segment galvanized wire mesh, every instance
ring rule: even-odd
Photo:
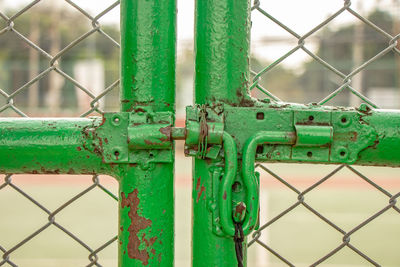
[[[302,51],[340,81],[330,93],[317,101],[320,105],[332,103],[338,95],[347,91],[374,108],[379,107],[351,83],[355,77],[388,54],[399,57],[398,41],[400,33],[389,33],[356,11],[349,0],[344,1],[343,7],[332,12],[332,15],[304,34],[299,34],[268,12],[269,1],[255,0],[251,12],[264,16],[266,20],[278,26],[295,40],[297,44],[270,64],[260,69],[253,69],[253,82],[250,88],[264,95],[277,103],[282,99],[263,86],[262,81],[270,73],[298,51]],[[0,74],[0,112],[2,116],[30,116],[43,115],[60,116],[66,114],[60,109],[57,114],[44,103],[42,114],[33,109],[28,104],[35,87],[42,87],[56,76],[90,99],[86,109],[81,111],[76,108],[70,114],[78,114],[83,117],[93,113],[102,114],[105,107],[100,102],[117,91],[119,86],[118,75],[111,75],[101,92],[95,92],[90,86],[80,81],[71,72],[64,69],[63,61],[67,57],[76,54],[76,49],[94,37],[109,41],[110,49],[120,50],[118,40],[104,29],[101,20],[111,11],[119,7],[119,1],[110,0],[109,5],[96,15],[78,5],[80,2],[68,0],[58,1],[65,7],[74,10],[75,14],[85,20],[91,26],[83,31],[78,31],[73,23],[67,24],[68,31],[79,33],[55,49],[40,43],[37,35],[18,26],[24,16],[30,16],[32,11],[41,4],[55,1],[35,0],[11,12],[0,10],[0,41],[12,37],[24,48],[24,53],[31,51],[40,58],[40,66],[33,67],[34,71],[24,75],[21,83],[1,83],[3,70]],[[351,242],[351,237],[373,221],[391,210],[400,213],[400,209],[396,203],[400,193],[392,193],[351,166],[340,166],[304,190],[298,188],[266,166],[257,165],[258,170],[271,176],[297,195],[297,201],[288,204],[287,208],[266,222],[261,217],[262,223],[260,229],[255,232],[249,242],[250,251],[256,244],[264,248],[283,263],[292,266],[296,263],[261,239],[262,234],[270,227],[279,223],[281,219],[301,205],[335,231],[343,239],[329,253],[309,264],[316,265],[324,262],[345,248],[349,248],[357,255],[374,265],[380,265],[377,261]],[[308,203],[307,196],[316,190],[343,169],[347,169],[369,184],[387,199],[387,204],[367,218],[350,229],[346,229]],[[325,28],[335,19],[345,13],[351,15],[358,21],[381,36],[388,43],[383,49],[357,66],[353,66],[350,72],[345,72],[329,62],[308,47],[308,42],[316,33]],[[0,195],[2,190],[11,189],[42,210],[47,215],[47,222],[42,226],[21,240],[16,240],[13,246],[4,246],[0,237],[0,254],[2,258],[0,265],[18,266],[18,260],[13,259],[13,254],[49,227],[55,227],[88,252],[88,266],[101,266],[100,252],[116,241],[116,235],[99,247],[92,247],[84,240],[56,221],[56,217],[67,207],[93,190],[100,189],[117,201],[117,197],[101,184],[98,176],[93,176],[93,184],[55,209],[49,209],[20,186],[13,183],[12,176],[8,174],[0,185]],[[61,28],[64,18],[55,18]],[[118,64],[118,58],[114,57],[114,63]],[[49,93],[42,91],[42,97]],[[115,94],[111,101],[116,102]],[[58,97],[62,99],[62,94],[58,93]],[[100,55],[93,54],[94,59]],[[15,51],[21,47],[15,46]]]
[[[378,185],[378,181],[370,178],[353,167],[345,165],[340,166],[303,190],[296,187],[291,180],[286,177],[282,177],[272,170],[270,166],[258,164],[257,169],[263,178],[270,176],[298,196],[297,200],[292,203],[288,203],[286,207],[271,218],[261,218],[260,228],[252,234],[248,244],[251,250],[258,246],[263,248],[281,265],[294,266],[298,264],[291,255],[276,249],[269,243],[261,238],[268,230],[281,222],[284,217],[289,215],[299,207],[303,207],[311,214],[338,233],[342,239],[324,255],[304,264],[315,266],[323,264],[343,250],[347,248],[363,259],[365,264],[369,263],[376,266],[382,266],[380,262],[357,246],[351,239],[357,233],[363,230],[378,218],[393,210],[400,215],[400,209],[397,202],[400,196],[400,192],[390,193],[390,189],[396,190],[396,188],[386,189]],[[262,86],[263,78],[268,79],[268,74],[278,67],[297,51],[303,51],[331,75],[336,77],[339,82],[333,90],[326,96],[319,100],[317,104],[324,105],[332,103],[339,94],[347,91],[359,98],[360,102],[365,103],[374,108],[378,108],[377,104],[360,92],[362,88],[354,88],[352,80],[371,65],[378,62],[383,56],[390,54],[394,57],[399,57],[398,40],[400,36],[400,32],[389,33],[359,13],[354,9],[350,0],[340,1],[344,3],[340,9],[332,11],[331,15],[304,34],[299,34],[289,27],[268,11],[271,2],[255,0],[252,9],[252,15],[261,15],[265,17],[266,23],[273,23],[291,36],[297,43],[294,47],[268,65],[252,71],[253,79],[251,89],[258,92],[254,95],[262,98],[267,97],[273,102],[282,102],[280,98],[272,93],[273,88],[266,88]],[[368,218],[361,220],[350,228],[341,225],[314,206],[307,198],[311,192],[318,191],[327,181],[331,181],[343,169],[348,169],[360,179],[367,183],[386,198],[386,203],[378,210],[370,214]],[[353,65],[349,72],[344,72],[323,58],[314,51],[308,47],[308,43],[318,31],[324,30],[335,18],[346,13],[354,18],[356,23],[361,23],[365,27],[374,31],[386,41],[386,46],[371,57],[366,59],[359,65]],[[294,240],[286,239],[288,245]],[[268,203],[261,203],[262,207]],[[305,246],[306,240],[301,243]],[[336,40],[327,40],[332,42]]]
[[[0,19],[5,25],[0,31],[0,38],[5,39],[13,37],[17,39],[15,46],[22,45],[23,48],[28,48],[29,52],[35,52],[45,59],[39,63],[47,62],[47,66],[37,70],[37,72],[30,75],[29,80],[16,88],[15,84],[11,84],[10,88],[0,88],[0,94],[5,104],[0,108],[0,112],[4,112],[10,110],[21,116],[27,117],[29,115],[24,109],[20,107],[15,99],[18,95],[28,93],[44,79],[48,78],[52,75],[62,82],[67,82],[71,84],[81,93],[90,98],[90,102],[85,111],[80,116],[86,116],[93,113],[104,113],[99,103],[104,97],[112,91],[118,89],[119,83],[118,75],[114,75],[114,80],[104,87],[102,91],[96,94],[91,87],[91,85],[85,85],[75,78],[72,73],[67,73],[62,67],[63,58],[68,55],[76,53],[75,49],[79,46],[89,41],[90,38],[96,35],[109,41],[109,50],[115,49],[119,49],[120,46],[118,41],[102,29],[101,19],[108,13],[119,6],[119,1],[110,1],[110,3],[104,10],[99,13],[94,15],[82,8],[74,1],[66,0],[65,2],[57,1],[57,3],[65,3],[56,7],[48,1],[35,0],[10,14],[0,10]],[[86,30],[84,26],[79,30],[84,32],[70,41],[63,48],[61,44],[51,45],[45,49],[36,36],[34,41],[31,40],[32,34],[23,29],[18,28],[19,19],[23,16],[37,16],[37,13],[30,14],[38,7],[45,3],[49,6],[41,6],[42,10],[47,8],[56,13],[56,16],[60,16],[68,8],[69,12],[73,12],[73,19],[79,17],[84,18],[84,23],[90,23],[91,27]],[[59,17],[49,19],[51,23],[56,21],[58,25],[51,26],[50,30],[55,31],[59,31],[61,27],[68,27],[72,32],[75,25],[70,20],[69,25],[63,25]],[[51,90],[55,90],[51,86],[60,86],[53,82],[49,84],[49,91],[47,97],[52,97]],[[62,96],[58,94],[55,98],[50,100],[57,103],[62,101]],[[52,44],[60,41],[55,40],[48,40]],[[118,57],[114,57],[114,61],[118,63]],[[30,58],[26,55],[25,60],[30,61]],[[94,54],[93,58],[99,57],[99,55]],[[55,36],[53,39],[62,38]],[[89,50],[97,48],[91,47]],[[52,114],[54,117],[58,114]],[[22,53],[25,51],[17,51]],[[51,16],[51,13],[46,15]]]
[[[107,247],[117,240],[117,236],[112,237],[106,242],[100,246],[95,248],[91,247],[86,240],[84,240],[68,229],[68,227],[56,221],[58,215],[64,211],[69,206],[93,190],[99,189],[106,193],[107,195],[116,201],[118,201],[118,197],[113,194],[113,193],[100,183],[100,178],[96,175],[92,177],[93,184],[83,190],[55,209],[53,210],[46,208],[46,204],[37,200],[24,189],[24,186],[19,186],[13,182],[12,175],[7,175],[4,177],[4,181],[0,186],[0,191],[8,189],[12,189],[15,193],[20,195],[44,212],[44,216],[47,216],[47,222],[21,240],[15,240],[14,245],[10,247],[4,247],[0,245],[0,249],[2,252],[2,259],[0,262],[0,266],[7,263],[12,266],[18,266],[18,260],[13,261],[13,254],[19,249],[50,227],[55,227],[76,242],[76,245],[82,246],[88,253],[88,264],[85,266],[102,266],[98,254]],[[58,245],[54,240],[50,240],[56,246]],[[29,222],[29,216],[27,219]]]
[[[252,70],[253,82],[249,89],[258,89],[273,101],[281,101],[281,99],[273,94],[267,89],[262,87],[260,83],[262,77],[275,68],[286,59],[301,49],[314,60],[319,63],[321,67],[329,71],[338,78],[342,80],[335,90],[317,102],[320,106],[328,103],[344,90],[348,90],[353,94],[369,105],[374,108],[378,108],[377,104],[368,99],[367,97],[359,92],[360,88],[353,88],[352,83],[352,79],[358,74],[364,70],[370,65],[389,53],[393,53],[393,56],[400,56],[400,51],[397,46],[400,36],[399,32],[394,35],[390,34],[372,22],[355,11],[352,7],[352,2],[349,0],[345,0],[342,8],[336,11],[326,19],[303,35],[297,33],[273,16],[267,12],[268,3],[265,3],[263,8],[260,1],[256,0],[252,8],[253,13],[258,12],[277,25],[297,40],[297,45],[288,51],[282,56],[278,58],[271,64],[258,71]],[[344,73],[336,68],[307,47],[307,40],[311,38],[316,32],[320,31],[336,18],[346,12],[347,12],[386,39],[387,43],[386,47],[371,58],[368,59],[359,66],[354,66],[350,73]]]
[[[118,65],[118,56],[110,56],[112,62],[106,61],[101,53],[105,51],[118,55],[119,48],[118,27],[114,30],[114,37],[108,33],[101,21],[111,11],[119,8],[119,1],[111,0],[103,10],[96,14],[80,6],[78,2],[69,0],[61,1],[53,1],[35,0],[15,9],[5,10],[0,10],[0,42],[2,42],[0,62],[0,115],[4,117],[11,116],[57,116],[71,115],[84,117],[93,114],[103,114],[106,105],[100,103],[110,95],[110,102],[118,103],[118,93],[119,82],[118,67],[109,73],[99,73],[106,76],[104,88],[96,92],[92,87],[91,81],[81,82],[74,74],[70,65],[74,66],[83,57],[89,63],[93,60],[102,61],[102,65]],[[11,246],[5,246],[0,237],[0,266],[19,266],[18,259],[14,259],[14,254],[29,243],[48,228],[54,227],[72,239],[76,245],[86,249],[88,254],[87,266],[102,266],[99,253],[117,241],[117,236],[110,237],[108,241],[97,247],[90,246],[88,240],[84,240],[56,219],[65,209],[94,190],[100,189],[117,202],[118,198],[103,185],[97,175],[93,176],[93,183],[57,208],[51,209],[46,207],[46,203],[42,203],[29,193],[24,186],[15,184],[12,175],[6,175],[0,185],[0,194],[6,190],[10,190],[22,196],[41,210],[47,217],[47,222],[21,240],[13,240]],[[19,57],[25,69],[10,70],[10,66],[18,59],[12,57],[8,62],[5,53],[10,53]],[[63,105],[65,95],[71,94],[76,96],[70,103],[75,104],[73,108]],[[76,102],[83,98],[88,99],[86,107],[77,107]],[[40,35],[36,30],[44,24],[49,31]],[[98,40],[102,40],[104,45],[103,49],[98,49]],[[87,46],[86,52],[90,55],[78,55],[83,53],[82,46]],[[66,36],[56,35],[63,30],[70,34]],[[62,64],[69,57],[69,65]],[[34,106],[29,105],[34,98]],[[86,68],[90,68],[91,64],[86,64]],[[51,240],[52,243],[56,246],[55,240]],[[34,21],[30,18],[38,17]],[[38,105],[42,107],[39,112]],[[87,69],[87,73],[93,70]],[[33,28],[27,29],[29,25]]]
[[[312,266],[316,266],[323,263],[327,260],[346,247],[350,249],[356,254],[363,258],[368,262],[376,266],[383,266],[378,262],[371,256],[370,256],[351,242],[352,237],[365,228],[372,222],[389,211],[394,210],[400,215],[400,208],[396,205],[397,201],[400,196],[400,192],[394,194],[389,192],[390,190],[384,188],[374,181],[353,167],[344,165],[340,165],[332,171],[303,190],[298,188],[269,168],[262,165],[257,165],[257,170],[266,173],[297,195],[297,200],[292,203],[288,203],[286,208],[265,222],[265,218],[261,218],[263,221],[259,229],[253,233],[248,244],[251,248],[254,243],[260,245],[267,251],[273,255],[283,263],[290,266],[295,266],[296,263],[287,258],[292,255],[283,255],[269,244],[260,239],[263,231],[274,225],[279,224],[281,219],[286,216],[291,212],[300,207],[304,207],[309,213],[314,215],[324,223],[337,232],[339,238],[341,236],[341,241],[321,258],[316,258],[314,262],[306,263]],[[362,180],[369,184],[371,188],[383,195],[386,199],[387,203],[382,206],[382,208],[373,213],[368,217],[360,221],[349,229],[348,225],[343,226],[336,222],[337,218],[331,217],[318,210],[318,208],[313,207],[312,201],[308,202],[307,198],[311,193],[319,190],[323,184],[334,179],[335,174],[346,168],[351,171]],[[353,212],[357,212],[357,207],[355,207]],[[381,246],[386,245],[382,242]],[[331,201],[338,201],[334,199]]]

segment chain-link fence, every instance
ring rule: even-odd
[[[78,187],[80,192],[75,193],[72,197],[65,199],[63,203],[54,208],[49,207],[54,200],[54,196],[46,198],[46,202],[42,201],[40,195],[38,198],[37,194],[43,194],[45,190],[36,189],[32,190],[32,185],[21,182],[18,176],[5,175],[4,181],[0,186],[0,192],[2,192],[4,197],[9,197],[3,201],[12,201],[13,205],[12,209],[17,209],[28,205],[28,209],[22,214],[16,214],[15,210],[7,211],[4,206],[2,209],[3,222],[2,237],[0,248],[2,252],[2,258],[0,265],[11,266],[40,266],[38,265],[47,266],[55,261],[42,261],[46,259],[65,258],[73,256],[68,253],[62,255],[58,255],[63,248],[75,252],[76,261],[71,262],[72,265],[85,262],[78,258],[85,253],[76,248],[76,246],[80,247],[85,250],[88,255],[87,266],[102,266],[102,261],[99,255],[105,249],[112,244],[116,242],[117,236],[103,236],[104,231],[109,232],[103,228],[99,238],[91,235],[89,240],[87,235],[82,235],[82,229],[78,229],[76,224],[82,224],[83,228],[87,228],[86,216],[82,211],[69,213],[65,211],[76,203],[81,206],[83,199],[90,202],[88,209],[98,209],[95,205],[98,203],[104,205],[104,201],[96,201],[108,195],[114,200],[118,201],[117,196],[103,185],[100,183],[101,179],[97,176],[92,176],[92,184],[88,185],[87,181],[82,183],[73,190],[70,186],[63,186],[64,194],[68,191],[76,191]],[[39,235],[48,233],[52,227],[69,237],[73,242],[65,246],[65,241],[60,241],[61,237],[55,232],[45,235],[51,239],[45,241],[49,246],[44,246],[35,240]],[[60,186],[57,188],[48,186],[55,181],[47,181],[47,185],[42,182],[40,186],[54,191],[55,194],[59,194],[58,199],[62,195]],[[40,247],[45,247],[48,251],[43,255],[36,249],[29,246],[32,242]],[[96,216],[97,220],[109,220],[104,213]],[[107,194],[92,194],[90,193],[99,189]],[[26,227],[26,223],[36,227],[32,232],[28,233],[31,227]],[[24,236],[20,239],[16,239],[21,236],[15,233],[15,231],[21,231]],[[41,180],[30,176],[30,179],[35,179],[36,183],[40,184]],[[74,216],[72,222],[68,220],[68,216]],[[103,205],[104,211],[110,212],[110,208],[105,208]],[[9,215],[14,217],[10,219],[10,223],[7,223]],[[63,260],[59,260],[58,264],[64,265]],[[116,210],[117,204],[115,201],[115,205],[110,205]],[[29,256],[20,255],[26,252]],[[107,187],[116,187],[108,184]],[[96,245],[100,242],[105,242],[100,245]],[[80,179],[70,177],[68,179]],[[96,230],[99,227],[93,226]],[[51,248],[51,244],[56,247]],[[17,250],[22,250],[21,254]],[[14,260],[15,253],[17,259]],[[45,258],[40,261],[40,257]],[[12,181],[14,177],[16,182]],[[3,226],[9,226],[9,229]],[[7,246],[3,243],[7,242]],[[59,239],[57,242],[55,238]]]
[[[103,1],[97,4],[98,12],[85,8],[88,4],[83,1],[56,1],[37,0],[25,1],[25,5],[0,10],[0,116],[87,116],[118,108],[119,72],[119,26],[103,22],[114,12],[118,12],[119,1]],[[400,195],[398,184],[392,179],[370,179],[361,171],[350,166],[338,166],[320,179],[311,181],[303,189],[296,173],[295,179],[279,174],[282,169],[275,170],[275,165],[256,165],[262,174],[262,183],[268,180],[275,180],[290,192],[290,197],[265,190],[269,196],[262,198],[261,208],[275,206],[266,216],[261,216],[261,226],[249,239],[249,253],[257,247],[256,266],[325,264],[348,248],[351,252],[342,256],[349,259],[355,255],[363,260],[360,265],[370,263],[377,266],[382,263],[365,243],[386,246],[373,238],[360,240],[358,234],[391,212],[389,228],[372,228],[374,234],[369,236],[398,240],[399,236],[398,228],[400,208],[396,202]],[[253,73],[252,94],[260,98],[266,97],[274,101],[289,101],[294,94],[294,100],[307,103],[355,105],[364,102],[375,108],[382,105],[374,102],[374,88],[399,88],[399,23],[378,12],[372,16],[362,14],[348,1],[337,0],[342,6],[315,27],[301,34],[285,24],[286,19],[276,16],[269,11],[270,1],[259,1],[255,0],[252,9],[252,16],[257,16],[285,32],[287,43],[294,43],[293,47],[264,66],[265,60],[257,60],[257,53],[252,59]],[[13,219],[2,220],[11,222],[0,231],[0,266],[21,266],[21,260],[18,253],[50,229],[54,229],[71,240],[87,254],[87,266],[105,266],[100,253],[116,243],[116,236],[110,235],[95,243],[79,234],[71,224],[80,224],[80,216],[66,224],[61,216],[78,201],[90,201],[89,209],[99,208],[97,200],[103,196],[90,200],[92,192],[106,193],[112,201],[117,200],[115,193],[116,184],[104,183],[101,177],[93,176],[90,183],[83,183],[79,189],[54,206],[44,202],[38,192],[18,180],[30,181],[36,178],[5,175],[0,186],[0,199],[5,202],[10,195],[21,197],[23,203],[30,203],[27,208],[37,210],[44,222],[39,222],[36,228],[14,236],[9,240],[3,240],[7,231],[18,223]],[[371,187],[363,197],[357,193],[361,183],[357,182],[348,187],[356,192],[343,191],[347,184],[346,178],[342,180],[338,195],[327,193],[325,185],[346,170],[352,173],[357,181],[363,181]],[[315,239],[314,235],[322,235],[315,226],[317,222],[302,221],[301,216],[306,217],[305,213],[296,213],[300,206],[317,219],[330,234],[320,237],[326,245],[316,244],[309,246],[306,239]],[[281,67],[299,52],[306,54],[311,59],[298,74],[289,73]],[[338,202],[339,208],[344,208],[351,204],[350,199],[363,199],[350,211],[351,223],[340,221],[336,210],[327,213],[323,206]],[[331,26],[336,18],[345,15],[355,19],[348,27],[336,32]],[[397,246],[394,240],[381,250],[387,253],[382,257],[395,258],[391,263],[395,266],[400,264],[395,253]],[[281,224],[294,228],[306,225],[305,232],[297,236],[275,227]],[[1,205],[2,219],[10,216],[11,205]],[[291,253],[301,253],[309,250],[312,260]],[[317,13],[316,7],[310,6],[304,0],[304,8]],[[283,82],[294,78],[298,79],[293,83],[288,83],[286,91]],[[283,221],[292,214],[296,216],[298,220]],[[380,22],[377,18],[387,19],[389,28]],[[31,224],[32,216],[21,218]],[[100,216],[118,218],[103,212]],[[320,168],[316,167],[315,176],[322,172]],[[337,58],[348,59],[343,64]],[[361,216],[357,216],[361,210],[366,211]],[[267,33],[264,42],[269,43]],[[312,195],[322,191],[318,197]],[[280,233],[277,238],[273,231]],[[274,80],[280,83],[275,87]],[[268,49],[262,53],[270,54]],[[337,50],[346,52],[341,55]],[[253,22],[253,28],[259,26]],[[51,244],[52,240],[43,240]],[[270,258],[263,252],[269,252]]]
[[[119,12],[119,1],[106,1],[96,4],[96,8],[102,10],[95,14],[76,1],[36,1],[0,2],[0,106],[0,115],[4,117],[16,116],[29,117],[87,116],[93,114],[102,114],[105,109],[110,110],[118,109],[119,65],[119,25],[110,23],[102,24],[104,18]],[[105,259],[101,259],[101,253],[107,248],[116,244],[117,214],[109,213],[117,210],[116,182],[102,184],[103,179],[96,175],[88,183],[88,177],[68,177],[68,183],[57,186],[58,177],[38,176],[5,175],[0,185],[2,228],[0,232],[0,266],[63,266],[63,262],[67,262],[66,266],[104,266]],[[97,222],[88,223],[84,220],[90,212],[99,209],[103,210],[96,218]],[[76,203],[88,210],[70,214],[69,209]],[[105,220],[112,225],[111,236],[106,229],[99,229]],[[105,205],[103,200],[108,196],[114,203]],[[89,228],[98,230],[90,237],[84,232],[91,232]],[[48,244],[44,253],[39,253],[43,243]],[[61,259],[70,257],[70,261],[54,261],[55,257]],[[52,189],[52,198],[42,199]],[[26,207],[25,212],[18,214],[17,208]],[[72,243],[65,241],[59,233],[68,237]],[[111,254],[115,264],[116,248]],[[83,254],[87,254],[87,260],[80,261]],[[45,240],[36,241],[40,236],[46,236]],[[37,228],[27,227],[27,224]],[[62,203],[57,202],[64,198]],[[69,245],[62,246],[63,242]],[[86,206],[82,203],[91,204]]]
[[[278,196],[263,198],[274,203],[261,203],[261,211],[265,205],[279,207],[261,217],[260,228],[254,232],[249,240],[249,251],[256,250],[270,256],[258,256],[256,266],[286,265],[290,266],[307,265],[334,264],[346,266],[363,266],[371,264],[377,266],[396,266],[400,264],[396,250],[390,248],[400,236],[396,228],[400,220],[400,208],[396,203],[400,196],[398,184],[393,180],[381,187],[387,177],[396,177],[398,172],[394,174],[385,169],[379,169],[380,178],[368,178],[362,171],[350,166],[342,165],[328,171],[322,178],[313,181],[312,176],[321,177],[322,167],[307,167],[306,171],[310,172],[306,185],[302,186],[298,173],[290,173],[288,177],[279,175],[274,165],[257,165],[257,169],[261,174],[262,184],[271,179],[276,181],[294,194],[289,197],[283,193]],[[268,84],[268,79],[275,75],[285,61],[299,51],[303,51],[309,58],[303,69],[304,75],[311,75],[315,80],[324,79],[329,80],[329,86],[324,88],[324,84],[318,84],[319,92],[313,91],[313,88],[298,88],[305,94],[302,99],[322,105],[341,103],[345,105],[353,105],[365,103],[376,109],[378,104],[369,99],[365,94],[373,95],[368,89],[368,76],[376,74],[376,85],[387,82],[388,72],[392,87],[399,89],[398,78],[400,57],[398,43],[400,36],[398,16],[386,12],[386,18],[391,17],[391,27],[384,29],[381,21],[374,21],[376,16],[385,12],[376,8],[374,15],[361,15],[350,0],[338,1],[344,4],[316,26],[301,35],[283,22],[290,20],[286,17],[278,17],[268,11],[272,2],[255,0],[252,9],[252,16],[264,18],[265,23],[272,24],[285,32],[290,43],[296,43],[291,48],[266,66],[262,66],[253,59],[253,82],[251,86],[253,95],[278,102],[287,100],[276,94],[284,94],[281,87],[275,88]],[[333,21],[339,16],[346,16],[353,20],[350,24],[343,26],[341,30],[331,28]],[[342,64],[336,59],[342,55],[337,53],[329,56],[323,51],[323,47],[340,52],[348,52],[345,56],[351,63]],[[347,170],[351,171],[344,176],[335,192],[323,186],[330,183]],[[318,8],[304,1],[304,10],[316,12]],[[362,180],[370,186],[364,197],[360,196],[363,185]],[[392,64],[385,70],[375,68],[388,61]],[[298,75],[297,83],[304,87],[310,86]],[[301,9],[297,17],[291,19],[302,24]],[[383,217],[394,224],[377,224]],[[347,210],[347,220],[343,220],[341,210]],[[355,199],[362,200],[360,204],[353,203]],[[268,40],[268,33],[264,33],[266,44]],[[318,43],[317,48],[312,46],[316,39]],[[318,69],[317,74],[313,74],[311,69]],[[354,184],[348,183],[352,175]],[[312,174],[312,168],[320,168]],[[395,90],[390,97],[396,98]],[[319,198],[314,195],[320,190]],[[296,220],[290,220],[294,216],[298,216]],[[289,167],[296,169],[295,164]],[[364,173],[372,173],[369,169]],[[384,90],[377,93],[385,94]],[[253,22],[253,28],[258,26]],[[323,97],[320,92],[326,92]],[[366,210],[365,207],[375,207]],[[299,209],[305,212],[298,213]],[[265,50],[268,54],[268,46]],[[307,219],[310,215],[313,219]]]
[[[61,108],[74,110],[70,115],[79,112],[82,117],[95,113],[103,114],[106,98],[110,96],[110,102],[118,103],[117,96],[119,81],[118,77],[119,33],[118,26],[111,27],[107,26],[103,28],[101,21],[108,13],[119,7],[119,1],[110,1],[101,12],[93,15],[73,1],[45,1],[35,0],[20,8],[6,12],[0,10],[0,18],[4,25],[0,32],[2,47],[2,75],[4,76],[0,89],[3,104],[0,110],[3,114],[10,116],[10,110],[21,116],[37,115],[34,108],[43,107],[43,112],[38,114],[48,116],[49,109],[53,112],[52,117],[61,115]],[[15,62],[23,64],[18,68],[13,68]],[[98,85],[90,81],[102,81]],[[105,69],[111,65],[112,68]]]

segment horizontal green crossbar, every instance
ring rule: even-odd
[[[96,136],[96,129],[102,122],[101,118],[79,119],[19,119],[11,118],[9,119],[0,119],[0,173],[7,173],[57,174],[95,174],[99,173],[106,174],[112,174],[112,167],[103,163],[102,158],[102,140]]]

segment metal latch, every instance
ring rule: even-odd
[[[150,107],[137,107],[133,112],[105,113],[103,116],[103,122],[96,130],[97,139],[101,142],[103,161],[106,163],[137,163],[146,166],[151,162],[165,163],[173,161],[172,138],[173,113],[169,112],[153,112]]]

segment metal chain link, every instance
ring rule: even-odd
[[[208,126],[206,118],[207,113],[206,110],[206,105],[201,105],[200,110],[200,115],[199,113],[200,119],[200,131],[198,147],[197,158],[204,159],[206,155],[207,151],[207,146]]]
[[[238,267],[242,267],[244,266],[243,261],[244,263],[243,254],[243,249],[244,235],[242,225],[242,223],[235,223],[235,232],[234,239],[236,256],[238,264]]]

